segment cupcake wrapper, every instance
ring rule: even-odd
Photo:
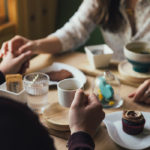
[[[132,122],[122,118],[122,121],[126,124],[130,126],[137,126],[145,124],[145,119],[144,119],[140,122]]]
[[[131,126],[131,121],[129,125],[127,121],[126,123],[126,121],[122,119],[123,128],[124,132],[128,133],[126,134],[136,135],[142,132],[144,128],[145,120],[144,121],[142,124],[138,125],[134,125],[132,124]],[[135,124],[135,123],[134,122],[134,124]]]

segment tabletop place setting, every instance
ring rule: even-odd
[[[103,150],[150,150],[150,0],[32,0],[0,0],[0,120],[0,150]]]
[[[85,54],[76,52],[68,54],[72,58],[72,62],[68,56],[58,56],[53,63],[46,67],[40,69],[32,73],[32,69],[23,76],[19,74],[7,75],[6,78],[6,82],[0,86],[0,93],[2,96],[9,97],[17,101],[22,100],[20,102],[25,104],[42,118],[42,123],[49,129],[53,130],[52,135],[67,139],[62,135],[66,132],[70,134],[68,115],[69,109],[74,98],[75,92],[79,89],[94,93],[97,97],[103,108],[106,113],[103,126],[107,129],[107,133],[111,140],[116,143],[115,147],[120,148],[120,147],[137,150],[144,149],[150,147],[150,112],[145,112],[149,109],[140,109],[145,107],[134,103],[132,108],[131,104],[135,102],[127,100],[125,96],[122,96],[122,92],[126,95],[128,86],[138,83],[139,84],[150,77],[149,73],[150,57],[150,44],[145,42],[129,42],[124,48],[124,54],[127,59],[116,64],[116,70],[110,68],[112,61],[113,51],[107,44],[87,46],[85,48]],[[100,137],[95,136],[95,140],[99,142]],[[38,61],[38,55],[34,59]],[[76,62],[79,58],[81,62]],[[127,81],[127,85],[123,84]],[[125,85],[127,89],[123,89]],[[100,125],[100,128],[105,128]],[[138,105],[137,109],[135,105]],[[130,103],[126,102],[130,101]]]

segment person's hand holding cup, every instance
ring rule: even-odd
[[[69,124],[71,132],[71,134],[75,133],[80,131],[88,133],[89,135],[93,137],[96,132],[98,127],[103,119],[104,119],[105,115],[104,110],[103,112],[102,107],[98,99],[95,94],[86,95],[83,91],[84,90],[78,89],[80,90],[77,90],[73,101],[70,108],[69,113]]]

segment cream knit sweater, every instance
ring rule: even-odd
[[[114,54],[113,58],[117,60],[121,60],[124,59],[123,50],[123,46],[128,42],[133,40],[137,40],[150,41],[150,0],[138,0],[137,5],[136,3],[135,15],[137,32],[132,38],[131,31],[131,27],[128,20],[124,5],[124,0],[121,1],[120,10],[127,22],[124,32],[121,31],[115,34],[108,31],[104,30],[100,26],[100,29],[103,35],[106,44],[107,44],[114,50]],[[83,0],[82,4],[81,5],[78,10],[63,27],[59,29],[54,33],[49,36],[53,35],[59,38],[61,42],[63,47],[63,51],[72,50],[76,49],[77,48],[81,45],[85,43],[85,41],[89,38],[90,34],[94,29],[96,26],[95,22],[94,24],[94,20],[93,11],[94,11],[98,9],[98,4],[96,4],[94,0]]]

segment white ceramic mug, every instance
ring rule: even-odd
[[[57,86],[58,94],[58,100],[59,104],[65,107],[70,107],[72,102],[73,101],[76,90],[79,89],[83,88],[83,84],[76,79],[72,78],[70,79],[66,79],[59,82]]]

